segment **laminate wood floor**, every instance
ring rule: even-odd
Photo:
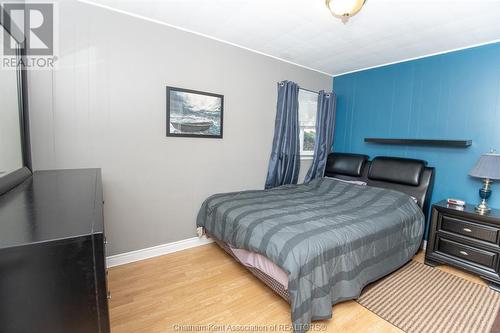
[[[110,302],[110,312],[112,333],[199,332],[282,332],[290,331],[290,308],[288,304],[234,260],[215,244],[210,244],[109,269],[109,288],[112,294]],[[317,321],[311,331],[353,333],[403,332],[354,301],[347,301],[333,306],[333,318],[329,320]],[[447,266],[439,266],[438,268],[477,283],[485,284],[482,280],[472,275]],[[424,254],[421,250],[413,259],[423,262]]]

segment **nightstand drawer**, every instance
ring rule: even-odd
[[[496,265],[497,257],[497,253],[496,253],[481,249],[472,247],[461,243],[444,238],[438,236],[437,243],[437,251],[460,259],[492,269],[495,269]]]
[[[446,231],[481,240],[485,241],[490,243],[497,244],[500,230],[494,227],[483,225],[477,224],[473,222],[467,221],[457,218],[444,215],[443,214],[440,225],[440,229]]]

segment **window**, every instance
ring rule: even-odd
[[[315,139],[316,139],[316,123],[317,105],[318,93],[312,92],[306,90],[300,89],[298,94],[299,106],[299,128],[300,150],[300,156],[313,156]]]

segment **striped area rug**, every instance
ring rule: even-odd
[[[500,293],[491,290],[487,287],[471,282],[459,277],[425,265],[415,261],[411,261],[407,265],[371,286],[364,291],[357,302],[375,314],[408,333],[463,333],[498,332],[498,322],[494,324],[500,305]]]

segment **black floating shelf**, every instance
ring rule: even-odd
[[[371,143],[387,144],[398,145],[416,145],[427,146],[444,147],[465,148],[471,146],[473,140],[440,140],[418,139],[402,139],[380,138],[365,138],[364,141]]]

